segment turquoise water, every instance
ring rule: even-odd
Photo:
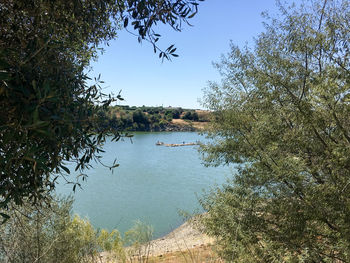
[[[77,189],[74,195],[75,200],[73,211],[83,217],[87,217],[96,228],[106,228],[110,230],[116,228],[122,233],[131,228],[135,220],[140,220],[154,227],[154,236],[158,237],[168,233],[181,224],[184,220],[179,214],[179,210],[190,212],[200,209],[197,198],[203,194],[203,190],[207,190],[214,185],[223,183],[231,173],[230,168],[226,167],[208,168],[203,165],[198,152],[198,146],[168,147],[154,145],[158,140],[167,143],[175,143],[205,141],[204,137],[192,132],[160,132],[158,133],[136,133],[131,141],[127,139],[117,142],[107,142],[104,147],[103,162],[110,165],[116,157],[120,166],[114,170],[113,174],[108,168],[95,164],[93,169],[87,170],[88,180],[82,183],[83,189]],[[58,194],[72,194],[72,186],[60,183],[57,188]]]

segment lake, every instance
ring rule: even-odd
[[[135,133],[132,142],[128,139],[117,142],[107,142],[104,146],[103,162],[111,165],[115,157],[120,165],[113,173],[107,168],[99,164],[93,164],[94,168],[87,171],[88,181],[82,183],[83,189],[77,189],[73,195],[75,199],[73,211],[83,217],[88,218],[95,228],[105,228],[110,230],[117,228],[122,234],[132,227],[135,220],[139,220],[153,226],[155,238],[167,234],[183,222],[183,218],[179,215],[179,211],[193,212],[200,209],[197,197],[202,195],[204,190],[208,190],[215,185],[223,183],[232,172],[229,167],[204,167],[197,146],[168,147],[155,145],[158,140],[167,143],[186,143],[200,141],[205,141],[205,137],[193,132],[154,132],[150,133]],[[58,194],[72,194],[72,185],[68,185],[61,182],[57,187]]]

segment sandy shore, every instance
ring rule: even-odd
[[[191,249],[198,248],[203,248],[203,247],[214,243],[214,239],[209,237],[198,230],[195,226],[193,222],[188,221],[183,224],[165,236],[151,241],[149,248],[149,257],[155,257],[162,256],[170,253],[183,251],[187,251]],[[101,257],[100,262],[114,262],[108,260],[109,256],[107,252],[104,252],[100,254]],[[128,248],[125,249],[128,250]]]
[[[198,230],[191,222],[186,222],[167,235],[161,238],[151,241],[150,255],[155,256],[178,251],[183,251],[197,247],[199,247],[210,244],[214,244],[214,239],[209,237]]]

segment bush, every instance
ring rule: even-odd
[[[65,199],[52,200],[50,205],[43,203],[39,206],[31,206],[26,202],[21,208],[11,204],[10,219],[4,224],[0,225],[0,262],[16,263],[21,262],[70,263],[83,262],[88,263],[97,262],[100,251],[109,251],[109,257],[122,261],[126,260],[122,241],[118,232],[115,230],[110,233],[106,230],[96,231],[88,221],[77,216],[71,217],[72,198],[63,198]]]
[[[153,228],[150,226],[143,223],[139,221],[136,221],[133,227],[125,233],[125,243],[130,246],[131,246],[129,252],[129,258],[132,263],[136,256],[136,259],[140,262],[148,262],[149,252],[150,254],[151,242],[153,235]]]
[[[187,111],[182,117],[182,119],[192,120],[194,121],[198,121],[199,118],[197,113],[193,111]]]

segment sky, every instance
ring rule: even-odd
[[[169,61],[159,59],[157,54],[154,54],[152,45],[146,42],[138,43],[137,38],[124,30],[120,31],[118,37],[109,43],[109,47],[104,47],[105,51],[93,65],[89,76],[95,77],[101,74],[101,79],[105,82],[102,86],[104,93],[112,93],[117,94],[121,91],[124,102],[118,102],[119,105],[142,106],[167,106],[197,109],[202,109],[199,99],[203,97],[203,90],[207,85],[208,81],[220,81],[220,75],[211,63],[220,61],[221,55],[229,52],[230,41],[239,46],[243,46],[247,43],[253,46],[254,38],[264,30],[262,12],[267,11],[271,14],[277,14],[276,0],[207,0],[200,3],[198,14],[190,21],[193,26],[184,26],[182,32],[176,32],[169,27],[161,27],[154,29],[163,36],[158,42],[164,50],[173,43],[177,48],[176,53],[180,56]]]

